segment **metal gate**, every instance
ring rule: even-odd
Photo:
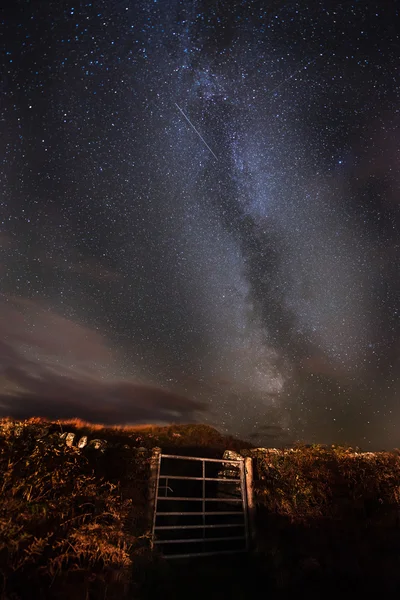
[[[158,462],[153,523],[153,543],[159,547],[166,558],[178,558],[195,557],[243,552],[248,549],[249,539],[244,460],[216,459],[159,454]]]

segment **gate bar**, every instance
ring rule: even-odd
[[[241,553],[245,552],[245,549],[239,549],[237,550],[230,550],[220,551],[206,552],[196,553],[164,555],[164,559],[183,559],[195,557],[213,556],[218,555],[229,555]]]
[[[155,527],[157,514],[157,510],[159,489],[159,479],[161,464],[161,458],[162,456],[161,449],[153,450],[153,455],[151,459],[150,467],[151,475],[151,480],[153,483],[153,494],[150,500],[150,503],[153,503],[153,506],[150,504],[153,515],[152,525],[151,542],[152,548],[154,543]]]
[[[207,502],[238,502],[242,503],[244,499],[240,498],[211,498],[205,497],[207,498],[199,497],[174,497],[162,496],[157,498],[157,500],[178,501],[194,501],[201,502],[204,500]]]
[[[243,460],[240,465],[241,482],[241,486],[243,503],[243,510],[245,526],[246,552],[249,550],[249,537],[248,516],[247,493],[246,487],[245,476],[245,464]]]
[[[221,463],[233,464],[237,465],[241,463],[243,459],[218,459],[210,458],[190,457],[178,455],[170,455],[162,454],[162,458],[173,459],[187,460],[200,461],[214,462]]]
[[[157,516],[166,516],[170,515],[175,516],[196,516],[203,515],[203,511],[197,512],[157,512]],[[235,515],[244,516],[243,510],[239,510],[237,511],[211,511],[206,513],[206,515]]]
[[[238,523],[236,524],[214,524],[198,525],[168,526],[155,526],[155,530],[167,530],[186,529],[184,530],[191,529],[208,529],[231,528],[235,528],[241,527],[242,529],[245,525],[245,523]],[[167,513],[170,514],[172,513]],[[209,514],[211,513],[206,513]]]
[[[248,518],[247,512],[248,504],[245,481],[246,471],[243,456],[237,459],[211,458],[164,454],[160,453],[158,465],[158,472],[157,491],[163,486],[159,485],[159,480],[163,478],[168,486],[169,479],[179,481],[202,481],[201,497],[167,496],[160,496],[156,492],[152,540],[153,544],[161,548],[171,545],[194,544],[195,551],[182,554],[166,554],[164,558],[183,558],[230,554],[245,552],[249,545]],[[196,476],[174,475],[162,474],[162,459],[174,459],[182,461],[196,461],[202,464],[201,477]],[[206,481],[214,481],[220,484],[233,483],[235,487],[235,492],[240,492],[240,497],[225,494],[232,497],[206,497]],[[191,501],[201,503],[201,511],[171,511],[157,512],[160,507],[158,501],[169,500],[186,503]],[[177,516],[182,517],[194,515],[201,517],[201,524],[171,525],[156,525],[156,516],[165,517]],[[193,530],[193,536],[197,531],[201,537],[184,539],[154,539],[156,532],[173,530]],[[229,541],[240,541],[240,547],[234,550],[214,550],[212,544],[207,546],[206,542],[214,543],[221,542],[226,546]],[[220,523],[215,522],[208,525],[206,519],[208,515],[213,516],[236,515],[236,522]],[[216,463],[222,466],[223,472],[219,471],[216,477],[206,477],[206,463]],[[239,510],[212,510],[208,513],[206,508],[214,508],[211,504],[207,506],[208,502],[220,502],[220,508],[225,508],[222,503],[234,503],[232,507]],[[218,536],[206,538],[206,529],[210,531]],[[230,532],[237,535],[229,536]],[[169,470],[166,464],[165,471]],[[218,533],[218,529],[224,530]]]
[[[234,536],[230,537],[226,537],[204,538],[180,539],[168,540],[157,540],[153,543],[161,545],[164,544],[179,544],[183,545],[186,543],[195,543],[212,542],[225,541],[236,540],[234,541],[241,540],[246,540],[246,536]]]
[[[206,495],[206,484],[205,480],[206,472],[205,462],[203,459],[202,464],[202,475],[203,479],[202,484],[202,512],[203,510],[202,522],[203,526],[206,524],[206,515],[205,517],[206,509],[206,505],[205,501]],[[205,551],[205,544],[204,546],[205,537],[206,533],[204,528],[203,528],[202,533],[203,543],[202,550]]]
[[[160,479],[165,478],[165,479],[182,480],[196,480],[203,481],[203,477],[178,476],[160,475]],[[230,482],[235,482],[240,483],[241,479],[234,478],[236,479],[222,478],[217,478],[205,477],[204,480],[207,481],[227,482],[232,483]]]

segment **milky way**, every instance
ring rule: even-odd
[[[13,3],[3,13],[1,132],[2,147],[1,260],[3,323],[1,327],[2,413],[78,416],[112,422],[197,418],[260,443],[287,443],[296,440],[358,444],[364,447],[389,447],[398,444],[399,428],[399,164],[400,148],[398,11],[375,2],[316,2],[306,9],[303,2],[266,2],[147,0],[113,2]],[[26,329],[10,340],[9,314]],[[79,340],[97,339],[77,353]]]

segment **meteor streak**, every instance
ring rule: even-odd
[[[183,116],[193,129],[202,141],[207,148],[209,150],[216,160],[218,160],[218,158],[197,129],[176,102],[175,104],[176,106]]]
[[[296,75],[302,71],[307,69],[307,67],[317,61],[319,57],[320,57],[325,53],[323,52],[316,57],[305,65],[296,70],[288,77],[284,80],[278,85],[269,92],[269,95],[272,95],[274,93]]]

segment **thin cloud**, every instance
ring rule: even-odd
[[[0,303],[0,373],[2,384],[0,392],[0,415],[21,418],[40,416],[50,418],[79,418],[94,422],[99,421],[109,424],[123,424],[139,422],[172,421],[195,421],[197,411],[204,409],[202,404],[166,390],[130,380],[108,379],[104,375],[113,363],[113,356],[101,335],[87,327],[45,309],[36,302],[27,299],[3,297]]]

